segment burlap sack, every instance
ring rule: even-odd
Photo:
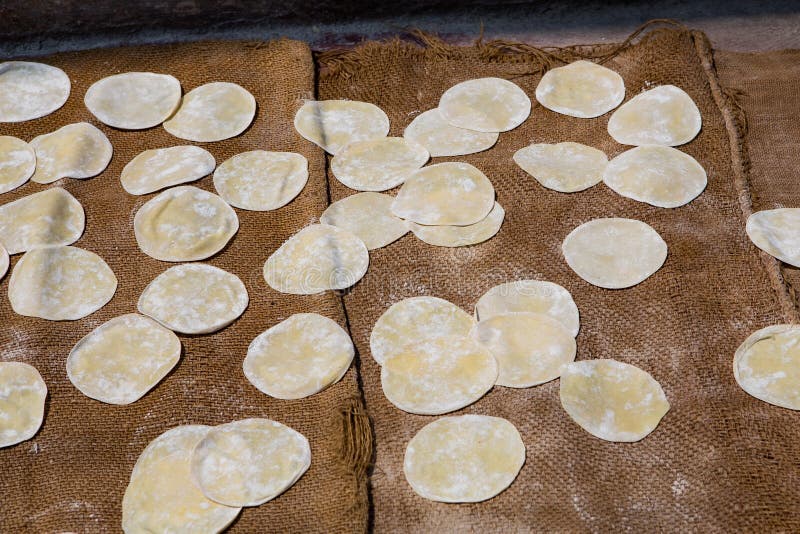
[[[372,526],[378,532],[523,531],[792,531],[800,529],[797,414],[756,400],[737,387],[730,367],[735,348],[756,328],[796,318],[775,262],[761,257],[744,234],[744,217],[751,210],[743,158],[743,118],[733,99],[719,87],[706,36],[679,28],[650,32],[635,44],[545,50],[499,42],[482,43],[470,48],[453,48],[427,37],[421,46],[399,41],[384,44],[368,43],[353,51],[322,54],[318,97],[364,100],[384,108],[392,122],[391,135],[399,135],[416,114],[436,106],[442,92],[457,82],[476,77],[497,76],[512,80],[532,96],[544,68],[580,57],[603,59],[625,79],[628,98],[653,85],[674,84],[686,90],[701,109],[704,127],[698,138],[680,148],[695,157],[708,171],[708,189],[689,205],[676,209],[656,208],[618,196],[603,185],[570,196],[542,188],[512,162],[513,152],[531,142],[577,141],[598,147],[612,157],[625,149],[606,134],[608,115],[589,121],[560,115],[535,105],[526,123],[501,137],[490,151],[458,158],[482,169],[496,186],[498,202],[506,208],[506,220],[498,236],[482,245],[451,250],[429,246],[408,235],[390,247],[372,252],[369,273],[344,299],[351,330],[361,357],[361,380],[375,435],[376,453],[371,474]],[[527,447],[527,463],[510,489],[486,503],[458,505],[435,503],[416,496],[404,479],[402,464],[406,443],[420,428],[436,418],[406,414],[390,404],[381,392],[379,366],[370,358],[368,338],[375,321],[394,301],[417,295],[441,296],[470,311],[481,294],[497,283],[524,278],[555,281],[570,290],[579,307],[583,324],[578,339],[578,359],[615,358],[644,368],[661,383],[673,407],[654,433],[637,444],[614,444],[595,439],[570,420],[560,406],[557,381],[529,389],[494,388],[485,398],[460,412],[504,416],[517,426]],[[669,257],[660,272],[634,288],[610,292],[587,284],[570,271],[559,250],[566,233],[587,220],[609,216],[631,217],[650,223],[669,243]],[[333,200],[352,194],[328,173]]]

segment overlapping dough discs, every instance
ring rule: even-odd
[[[134,231],[137,243],[144,253],[158,260],[173,262],[193,261],[205,259],[221,251],[238,230],[239,222],[235,211],[219,196],[193,186],[179,186],[164,191],[144,204],[137,212],[134,218]]]
[[[702,166],[691,156],[671,147],[655,145],[646,145],[634,148],[620,154],[610,161],[603,174],[603,180],[606,185],[622,196],[663,208],[674,208],[687,204],[701,193],[707,185],[706,173]]]
[[[7,272],[9,267],[10,261],[9,255],[6,249],[0,243],[0,281],[4,277]]]
[[[410,174],[398,193],[392,207],[393,213],[401,218],[425,225],[453,225],[462,226],[477,223],[487,216],[495,204],[495,193],[491,182],[479,169],[467,163],[459,162],[445,162],[424,167]]]
[[[39,372],[31,365],[21,362],[6,361],[0,363],[0,448],[17,444],[34,436],[43,422],[45,401],[47,394],[47,388]]]
[[[247,308],[249,301],[247,290],[241,280],[236,276],[211,265],[195,263],[179,265],[169,268],[158,276],[145,288],[138,301],[139,312],[152,318],[171,330],[186,334],[202,334],[211,333],[221,329],[236,320]]]
[[[481,132],[457,127],[447,123],[437,107],[419,114],[406,128],[403,135],[407,139],[423,146],[429,153],[431,157],[439,157],[465,155],[481,152],[494,146],[499,136],[499,132]]]
[[[17,61],[0,62],[0,122],[20,122],[35,119],[49,114],[60,108],[68,99],[71,88],[71,83],[65,72],[58,68],[41,63]]]
[[[496,201],[494,206],[487,216],[479,222],[464,226],[430,226],[422,225],[412,222],[408,223],[415,236],[422,241],[431,245],[445,247],[461,247],[480,243],[492,238],[499,232],[505,217],[505,211]]]
[[[112,157],[113,147],[103,132],[88,123],[82,122],[67,125],[53,132],[36,137],[30,143],[36,154],[36,169],[31,178],[32,181],[43,184],[51,183],[62,178],[86,179],[97,175],[106,169]]]
[[[181,100],[181,84],[174,76],[147,72],[127,72],[106,77],[92,84],[87,91],[84,98],[85,105],[94,116],[103,123],[116,128],[135,130],[149,128],[160,124],[176,110]]]
[[[383,364],[386,359],[403,352],[407,346],[422,341],[448,337],[467,337],[476,320],[459,307],[443,299],[429,296],[419,296],[405,299],[395,303],[384,312],[374,325],[370,338],[370,348],[372,356],[378,364]]]
[[[482,132],[501,132],[510,130],[518,126],[529,117],[532,102],[522,89],[512,82],[500,78],[489,77],[464,81],[443,92],[438,107],[445,121],[454,126]]]
[[[191,471],[193,479],[207,497],[217,502],[231,506],[256,506],[273,499],[295,484],[311,464],[311,450],[307,439],[302,434],[287,426],[272,420],[252,418],[213,427],[196,446],[191,459]]]
[[[196,445],[208,432],[213,427],[206,425],[198,425],[192,424],[174,427],[164,432],[152,440],[141,453],[137,459],[132,470],[131,479],[135,477],[138,471],[174,454],[183,454],[190,455]]]
[[[408,223],[392,214],[391,209],[394,197],[384,194],[373,192],[362,192],[344,198],[331,204],[320,216],[321,223],[340,227],[352,233],[364,242],[368,250],[374,250],[388,245],[406,234],[409,230]]]
[[[614,112],[608,121],[608,132],[618,143],[638,146],[651,144],[671,146],[677,146],[691,141],[700,131],[702,122],[700,113],[692,98],[680,88],[670,85],[664,85],[648,90],[637,95]]]
[[[335,177],[349,188],[362,191],[384,191],[402,184],[410,173],[422,167],[430,157],[428,151],[421,145],[401,137],[384,137],[350,143],[337,152],[331,163],[331,169]]]
[[[426,425],[409,442],[406,449],[403,466],[405,477],[415,492],[426,499],[450,503],[479,502],[492,498],[506,489],[515,480],[525,461],[525,446],[517,429],[505,419],[483,415],[467,415],[444,417]]]
[[[263,271],[264,277],[269,286],[279,292],[293,294],[314,294],[329,290],[345,289],[359,281],[366,273],[369,262],[369,254],[363,241],[349,231],[326,224],[312,224],[292,236],[266,260]]]
[[[580,60],[551,70],[545,73],[536,89],[536,98],[544,107],[559,113],[580,118],[591,118],[600,116],[615,108],[623,101],[625,94],[624,82],[621,76],[612,70],[589,61]]]
[[[516,164],[533,177],[543,186],[556,191],[570,193],[584,190],[598,183],[602,180],[604,170],[609,160],[603,151],[581,144],[570,142],[563,142],[554,144],[533,144],[518,150],[513,157]]]
[[[177,113],[163,123],[164,130],[176,137],[197,142],[211,142],[225,140],[239,135],[249,127],[255,117],[256,109],[256,101],[252,94],[237,84],[226,82],[211,82],[193,89],[184,96]]]
[[[758,330],[748,337],[736,350],[733,363],[734,377],[742,389],[756,398],[774,405],[794,410],[800,410],[800,325],[775,325]]]
[[[123,405],[135,402],[156,385],[178,362],[181,352],[181,344],[176,335],[151,319],[137,314],[127,314],[110,320],[98,327],[78,342],[71,351],[67,359],[67,376],[74,386],[89,397],[106,403]]]
[[[25,253],[15,266],[9,282],[8,295],[13,310],[20,315],[57,321],[62,320],[76,320],[91,314],[103,307],[114,295],[117,285],[117,278],[104,260],[94,253],[76,247],[66,246],[50,246],[31,250]]]
[[[214,172],[213,183],[220,196],[231,205],[245,210],[262,211],[275,210],[287,204],[301,192],[308,180],[308,163],[305,157],[299,154],[288,152],[269,152],[262,149],[238,154],[222,163]]]
[[[243,365],[244,374],[253,385],[265,394],[282,399],[297,399],[306,397],[321,391],[341,379],[350,366],[355,353],[352,341],[346,332],[332,319],[313,313],[303,313],[293,315],[259,335],[250,344]]]
[[[32,194],[7,204],[0,206],[0,241],[11,255],[48,245],[69,245],[78,240],[83,233],[85,226],[85,214],[82,206],[69,192],[58,186]],[[42,214],[49,214],[44,218]]]
[[[120,178],[123,188],[129,193],[135,195],[142,195],[158,191],[165,188],[197,180],[211,173],[216,165],[214,155],[197,146],[187,145],[156,149],[146,150],[136,156],[123,168]]]
[[[562,251],[569,266],[584,280],[594,285],[609,289],[619,289],[633,286],[643,281],[656,272],[663,264],[667,256],[667,245],[658,233],[646,223],[637,220],[618,218],[606,218],[592,220],[577,227],[566,237],[562,245]]]
[[[779,260],[800,268],[800,208],[780,208],[778,209],[760,211],[752,214],[747,218],[746,229],[747,235],[756,246]]]
[[[351,143],[384,137],[388,134],[390,125],[387,115],[378,107],[371,103],[345,100],[327,100],[323,101],[306,101],[297,112],[294,119],[294,127],[301,136],[317,145],[330,154],[335,155],[345,146]]]
[[[662,388],[650,374],[632,365],[609,359],[597,359],[570,363],[564,367],[560,379],[560,398],[563,408],[576,423],[592,435],[608,441],[623,442],[639,441],[653,431],[670,407]]]
[[[15,137],[9,136],[0,136],[0,194],[13,190],[27,182],[29,178],[33,175],[36,165],[36,159],[35,152],[29,144]]]

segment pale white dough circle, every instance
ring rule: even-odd
[[[139,298],[137,307],[139,312],[152,318],[173,331],[186,334],[205,334],[215,332],[230,324],[245,312],[249,302],[249,297],[245,286],[238,277],[214,266],[198,263],[192,263],[171,267],[156,277],[145,289]]]
[[[421,145],[401,137],[385,137],[350,143],[337,152],[331,163],[331,170],[336,178],[349,188],[361,191],[384,191],[395,187],[403,183],[410,173],[422,167],[430,157],[428,151]]]
[[[345,146],[351,143],[386,137],[389,131],[390,124],[387,116],[383,110],[373,104],[364,102],[344,100],[326,100],[324,101],[306,101],[297,112],[294,119],[294,127],[302,137],[317,145],[330,154],[335,155]]]
[[[518,126],[528,118],[531,108],[531,101],[522,89],[512,82],[499,78],[489,77],[464,81],[452,87],[442,94],[438,107],[445,121],[454,126],[482,132],[502,132],[510,130]]]
[[[39,372],[31,365],[21,362],[6,361],[0,363],[0,448],[11,446],[31,438],[37,433],[43,421],[47,388]]]
[[[123,169],[120,178],[123,188],[129,193],[135,195],[142,195],[152,193],[165,188],[197,180],[211,173],[216,165],[215,157],[204,149],[196,146],[186,145],[157,149],[145,150],[132,159]]]
[[[609,289],[619,289],[634,286],[648,278],[660,268],[666,259],[668,251],[667,245],[658,233],[646,223],[637,220],[618,218],[594,219],[579,226],[567,235],[562,245],[562,252],[569,266],[584,280],[594,285]]]
[[[733,363],[734,377],[741,388],[749,394],[761,400],[774,405],[794,410],[800,410],[800,325],[775,325],[758,330],[749,336],[736,350]]]
[[[413,234],[422,241],[431,245],[445,247],[459,247],[477,244],[489,240],[499,232],[505,217],[505,211],[496,201],[494,206],[487,216],[479,222],[464,226],[431,226],[422,225],[412,222],[408,223]]]
[[[184,454],[189,456],[196,445],[208,432],[213,427],[205,425],[180,425],[164,432],[152,440],[141,453],[134,465],[130,479],[134,478],[139,470],[145,469],[153,464],[171,456]]]
[[[9,255],[6,249],[0,243],[0,281],[4,277],[7,272],[9,267],[10,261]]]
[[[554,144],[532,144],[517,151],[513,156],[514,162],[526,172],[535,178],[542,186],[556,191],[570,193],[584,190],[602,181],[603,173],[609,160],[603,151],[582,144],[570,142],[562,142]]]
[[[37,136],[30,143],[36,154],[36,169],[30,180],[38,183],[45,184],[64,178],[86,179],[97,175],[104,171],[112,158],[113,148],[110,142],[103,132],[89,123],[82,122],[67,125],[51,133]]]
[[[213,82],[194,88],[186,94],[174,115],[163,123],[164,130],[176,137],[197,142],[214,142],[236,137],[247,129],[253,121],[256,111],[256,101],[252,94],[237,84],[226,82]]]
[[[432,157],[440,157],[466,155],[480,152],[488,149],[495,145],[499,136],[499,132],[480,132],[454,126],[446,122],[438,108],[434,108],[420,114],[406,127],[403,136],[410,141],[415,142],[425,147]]]
[[[580,118],[591,118],[600,116],[615,108],[623,101],[625,94],[624,82],[621,76],[612,70],[589,61],[580,60],[567,65],[550,70],[543,76],[536,89],[536,99],[546,108],[559,113]]]
[[[635,96],[613,113],[608,122],[608,132],[618,143],[637,146],[652,144],[671,146],[682,145],[692,140],[700,132],[702,121],[699,110],[689,95],[680,88],[670,85],[664,85],[649,90]]]
[[[58,68],[41,63],[18,61],[0,62],[0,122],[20,122],[40,118],[57,110],[67,101],[71,88],[71,83],[65,72]]]
[[[505,419],[483,415],[467,415],[444,417],[426,425],[408,443],[404,458],[403,468],[406,479],[416,493],[429,500],[451,503],[461,503],[485,501],[499,494],[512,484],[525,462],[526,450],[521,437],[515,426]]]
[[[269,152],[262,149],[238,154],[222,163],[215,171],[213,177],[214,186],[222,198],[231,205],[241,209],[257,211],[268,211],[277,209],[289,203],[302,191],[308,181],[308,160],[300,154],[288,152]]]
[[[85,214],[82,206],[69,192],[58,186],[32,194],[4,205],[0,206],[0,241],[11,255],[48,245],[69,245],[78,240],[83,233],[85,226]],[[50,216],[43,217],[43,213]]]
[[[392,214],[391,209],[394,197],[384,194],[373,192],[362,192],[344,198],[331,204],[320,216],[320,223],[340,227],[354,234],[364,242],[368,250],[374,250],[388,245],[406,234],[409,230],[408,223]]]
[[[34,173],[36,166],[36,158],[34,149],[27,143],[20,139],[10,136],[0,136],[0,194],[13,190],[27,182]]]
[[[800,208],[780,208],[778,209],[760,211],[749,215],[746,225],[746,232],[751,241],[760,249],[780,260],[796,267],[800,267]]]
[[[105,124],[120,129],[138,130],[157,126],[172,115],[181,101],[181,84],[174,76],[147,72],[127,72],[106,77],[92,84],[87,91],[84,98],[85,105],[96,118]]]

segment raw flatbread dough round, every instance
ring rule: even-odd
[[[39,372],[31,365],[21,362],[0,362],[0,448],[11,446],[31,438],[37,433],[43,421],[45,401],[47,394],[47,388]]]
[[[78,240],[83,233],[85,226],[85,215],[82,205],[68,192],[58,186],[19,199],[0,207],[0,241],[6,248],[9,254],[15,254],[27,251],[37,247],[52,245],[68,245]],[[42,214],[50,214],[44,218]]]
[[[137,212],[134,218],[134,232],[138,245],[145,254],[162,261],[179,262],[202,260],[212,256],[224,248],[238,230],[239,222],[235,211],[219,196],[193,186],[179,186],[164,191],[143,205]]]
[[[245,286],[238,277],[214,266],[196,263],[179,265],[169,268],[154,279],[145,289],[139,299],[137,307],[139,312],[152,318],[173,331],[186,334],[205,334],[215,332],[230,324],[243,314],[249,303],[249,297]]]
[[[105,403],[123,405],[132,403],[139,399],[157,384],[178,362],[181,352],[181,343],[175,334],[149,318],[136,314],[128,314],[114,318],[95,329],[76,344],[67,358],[67,376],[74,386],[87,396]]]
[[[408,223],[414,235],[419,239],[431,245],[445,247],[459,247],[477,244],[489,240],[499,232],[505,217],[505,211],[496,201],[494,207],[484,219],[471,225],[463,226],[425,226],[412,222]]]
[[[497,315],[481,321],[473,328],[471,335],[477,342],[486,347],[497,360],[499,371],[496,385],[518,388],[525,388],[545,383],[559,377],[564,364],[574,361],[576,354],[576,343],[572,334],[558,321],[544,314],[525,312],[516,312]]]
[[[439,109],[445,121],[454,126],[482,132],[501,132],[510,130],[520,125],[529,117],[532,102],[522,89],[512,82],[500,78],[488,77],[464,81],[448,89],[440,98]]]
[[[392,211],[396,216],[424,225],[449,225],[464,226],[474,224],[484,219],[495,205],[495,193],[492,183],[479,169],[467,163],[459,162],[445,162],[424,167],[410,174],[398,193],[392,207]]]
[[[544,74],[536,89],[536,98],[544,107],[558,113],[580,118],[591,118],[600,116],[617,107],[623,101],[625,94],[624,82],[621,76],[612,70],[589,61],[581,60],[551,70]]]
[[[707,182],[706,172],[700,164],[691,156],[671,147],[655,145],[647,145],[634,148],[620,154],[610,161],[603,175],[603,180],[606,185],[622,196],[663,208],[675,208],[686,204],[695,198],[705,189]]]
[[[71,83],[65,72],[58,68],[41,63],[17,61],[0,62],[0,122],[20,122],[43,117],[59,109],[68,99],[71,88]]]
[[[287,426],[272,420],[254,418],[237,421],[212,428],[196,447],[191,457],[191,471],[193,479],[207,497],[217,502],[231,506],[257,506],[273,499],[294,485],[307,470],[311,462],[311,452],[309,442],[302,434]]]
[[[613,113],[608,122],[608,132],[618,143],[637,146],[651,144],[671,146],[682,145],[692,140],[700,131],[702,122],[700,112],[691,97],[680,88],[670,85],[665,85],[640,93]]]
[[[67,125],[51,133],[37,136],[29,143],[35,152],[37,162],[35,171],[31,178],[34,183],[47,184],[63,178],[83,179],[93,177],[103,172],[112,158],[113,148],[104,133],[89,123],[82,122]]]
[[[623,442],[639,441],[653,431],[670,407],[661,386],[650,374],[632,365],[609,359],[598,359],[570,363],[563,368],[560,380],[560,398],[563,408],[576,423],[592,435],[608,441]]]
[[[547,315],[561,323],[573,337],[577,336],[580,326],[579,311],[570,293],[564,287],[552,282],[536,280],[520,280],[506,283],[495,286],[482,295],[476,304],[475,311],[476,318],[480,321],[485,321],[496,315],[520,312],[528,312]]]
[[[222,198],[231,205],[241,209],[257,211],[268,211],[277,209],[289,203],[302,191],[308,181],[308,161],[303,155],[289,152],[269,152],[262,149],[238,154],[222,163],[214,173],[213,183]]]
[[[514,162],[526,172],[531,175],[544,187],[561,192],[570,193],[584,190],[602,181],[604,171],[608,163],[608,159],[604,152],[582,144],[571,142],[564,142],[553,144],[532,144],[517,151],[513,156]]]
[[[212,82],[193,89],[186,94],[174,115],[163,123],[164,130],[179,138],[197,142],[214,142],[236,137],[247,129],[253,121],[256,111],[256,101],[252,94],[237,84],[226,82]]]
[[[753,243],[760,249],[780,260],[796,267],[800,267],[800,208],[780,208],[778,209],[760,211],[749,215],[746,225],[746,232]],[[0,241],[3,235],[0,231]]]
[[[13,269],[8,288],[8,296],[13,310],[20,315],[56,321],[81,319],[97,311],[112,299],[117,287],[117,280],[113,272],[103,259],[91,252],[76,247],[66,246],[51,246],[31,250],[25,253]]]
[[[334,155],[345,146],[351,143],[384,137],[388,135],[390,125],[389,120],[385,112],[375,105],[364,102],[344,100],[326,100],[324,101],[306,101],[296,114],[294,120],[295,129],[304,138],[319,146],[328,153]]]
[[[404,182],[410,173],[420,168],[428,161],[430,156],[427,150],[421,145],[400,137],[382,137],[348,144],[338,151],[331,162],[331,169],[335,177],[346,186],[352,189],[362,191],[384,191],[400,185]]]
[[[181,100],[181,84],[174,76],[147,72],[128,72],[106,77],[92,84],[87,91],[84,98],[85,105],[96,118],[105,124],[116,128],[132,130],[145,129],[159,125],[174,113]]]
[[[660,268],[666,259],[668,250],[667,245],[658,233],[646,223],[636,220],[620,218],[605,218],[590,221],[581,225],[568,234],[562,245],[562,251],[569,266],[584,280],[594,285],[609,289],[619,289],[634,286],[648,278]]]
[[[369,262],[369,253],[363,241],[349,231],[326,224],[312,224],[291,237],[266,260],[263,272],[265,280],[270,287],[282,293],[306,295],[319,293],[324,291],[345,289],[357,283],[366,273]]]
[[[406,234],[409,230],[408,224],[392,214],[391,209],[394,197],[384,194],[372,192],[362,192],[344,198],[331,204],[320,217],[320,223],[340,227],[352,233],[364,242],[368,250],[374,250],[388,245]]]
[[[123,168],[120,178],[123,188],[129,193],[135,195],[143,195],[155,192],[168,187],[194,181],[208,175],[214,170],[216,163],[214,156],[204,149],[196,146],[188,145],[146,150],[135,157]]]
[[[403,135],[408,140],[419,144],[426,148],[431,157],[440,157],[466,155],[481,152],[494,146],[499,136],[499,132],[480,132],[454,126],[446,122],[439,109],[435,108],[419,114],[406,128]]]
[[[0,136],[0,194],[13,190],[27,182],[34,173],[36,166],[36,158],[34,149],[27,143],[20,139],[10,136]]]
[[[429,500],[451,503],[480,502],[492,498],[510,486],[517,476],[525,461],[526,450],[520,435],[514,425],[502,418],[470,414],[458,416],[443,417],[423,427],[410,441],[406,449],[403,468],[407,480],[416,493]]]
[[[212,427],[205,425],[180,425],[164,432],[151,441],[140,454],[132,470],[131,479],[137,476],[137,471],[145,469],[157,462],[173,455],[185,454],[190,455],[197,443],[205,436]]]
[[[748,337],[736,350],[733,363],[734,377],[741,388],[749,394],[761,400],[774,405],[794,410],[800,410],[800,325],[775,325],[758,330]]]
[[[370,338],[370,348],[372,356],[378,364],[382,365],[386,359],[401,353],[409,346],[417,342],[449,337],[467,337],[476,320],[459,307],[443,299],[429,296],[419,296],[405,299],[395,303],[384,312],[374,325]]]
[[[9,267],[10,261],[9,255],[6,249],[0,243],[0,281],[4,277],[7,272]]]

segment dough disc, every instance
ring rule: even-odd
[[[47,388],[39,372],[31,365],[20,362],[7,361],[0,363],[0,448],[11,446],[31,438],[37,433],[43,421]]]
[[[513,156],[514,162],[526,172],[535,178],[542,186],[556,191],[568,193],[582,191],[602,181],[604,171],[608,162],[607,156],[602,151],[582,144],[570,142],[563,142],[555,144],[533,144],[517,151]]]
[[[324,101],[306,101],[296,114],[294,120],[295,129],[304,138],[319,146],[328,153],[334,155],[345,146],[351,143],[384,137],[388,134],[390,125],[388,117],[380,108],[370,103],[345,100],[328,100]]]
[[[741,388],[749,394],[761,400],[774,405],[794,410],[800,410],[800,325],[776,325],[758,330],[747,338],[736,350],[733,363],[734,377]]]
[[[510,130],[518,126],[528,118],[531,108],[531,101],[522,89],[512,82],[499,78],[489,77],[469,80],[457,84],[446,91],[440,98],[439,109],[445,121],[454,126],[482,132],[501,132]]]
[[[9,136],[0,136],[0,194],[13,190],[27,182],[34,173],[36,166],[36,158],[34,149],[27,143],[15,137]]]
[[[410,173],[422,167],[429,159],[430,155],[423,146],[400,137],[385,137],[350,143],[337,152],[331,163],[331,169],[335,177],[346,186],[352,189],[362,191],[384,191],[402,184]]]
[[[756,246],[779,260],[800,268],[800,208],[780,208],[771,210],[765,210],[751,214],[748,218],[746,226],[747,235]],[[0,232],[0,241],[3,236]]]
[[[700,131],[702,122],[700,112],[691,97],[680,88],[670,85],[665,85],[640,93],[613,113],[608,122],[608,132],[618,143],[638,146],[651,144],[671,146],[682,145],[692,140]]]
[[[132,470],[131,479],[137,476],[137,471],[145,469],[149,466],[174,454],[183,454],[190,455],[196,445],[208,432],[213,427],[205,425],[180,425],[164,432],[152,440],[145,448],[139,456]]]
[[[406,234],[409,230],[407,223],[392,214],[391,209],[394,197],[384,194],[372,192],[362,192],[344,198],[331,204],[320,217],[320,223],[340,227],[352,233],[364,242],[368,250],[374,250],[388,245]]]
[[[52,245],[69,245],[78,240],[83,233],[85,225],[85,215],[82,205],[68,192],[57,186],[19,199],[0,207],[0,241],[11,255],[27,251],[37,247]],[[41,214],[50,214],[50,217],[42,217]]]
[[[137,130],[157,126],[169,117],[177,108],[181,99],[181,84],[174,76],[145,72],[128,72],[106,77],[92,84],[87,91],[84,98],[85,105],[96,118],[105,124],[119,129]]]
[[[185,95],[176,113],[163,123],[164,130],[176,137],[197,142],[215,142],[235,137],[245,131],[253,121],[256,111],[256,101],[252,94],[237,84],[225,82],[213,82],[195,88]]]
[[[476,223],[465,226],[424,226],[412,222],[408,223],[415,236],[422,241],[431,245],[445,247],[459,247],[477,244],[489,240],[499,232],[505,217],[505,211],[496,201],[494,207],[484,219]]]
[[[86,179],[97,175],[104,171],[112,158],[113,148],[104,133],[89,123],[82,122],[67,125],[51,133],[38,136],[31,141],[30,145],[35,151],[37,163],[35,171],[31,178],[32,181],[43,184],[51,183],[62,178]]]
[[[625,94],[624,82],[621,76],[612,70],[589,61],[581,60],[550,70],[545,73],[536,89],[536,99],[546,108],[559,113],[580,118],[591,118],[600,116],[617,107],[623,101]]]
[[[480,152],[488,149],[495,145],[499,136],[499,132],[481,132],[453,126],[446,122],[439,109],[435,108],[419,114],[406,128],[403,135],[408,140],[419,144],[426,148],[431,157],[440,157],[466,155]]]
[[[213,183],[222,198],[231,205],[241,209],[257,211],[268,211],[277,209],[287,204],[301,192],[308,180],[308,163],[305,157],[299,154],[288,152],[272,152],[257,150],[235,155],[221,164],[214,173]]]
[[[70,80],[64,71],[58,68],[41,63],[17,61],[0,62],[0,122],[20,122],[43,117],[59,109],[68,99],[71,88]]]
[[[216,165],[214,156],[200,147],[188,145],[157,149],[147,150],[137,155],[123,168],[120,179],[123,188],[129,193],[135,195],[143,195],[155,192],[165,188],[197,180],[211,173]]]
[[[560,397],[563,408],[576,423],[592,435],[608,441],[623,442],[639,441],[653,431],[670,407],[661,386],[650,374],[632,365],[609,359],[600,359],[575,362],[565,365],[560,378]]]
[[[7,272],[9,267],[10,261],[9,255],[6,249],[0,243],[0,281],[4,277]]]

